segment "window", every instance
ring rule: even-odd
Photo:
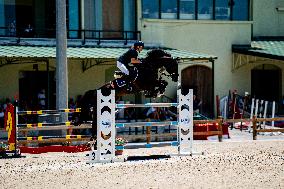
[[[4,1],[0,1],[0,36],[15,36],[16,34],[16,7],[15,2],[10,2],[8,3]]]
[[[227,0],[216,0],[215,3],[215,19],[218,20],[229,20],[230,18],[231,11],[230,10],[229,1]]]
[[[177,1],[169,0],[161,0],[161,18],[168,19],[176,19],[177,17]]]
[[[180,19],[195,19],[195,0],[180,0]]]
[[[112,39],[121,39],[126,38],[131,39],[136,38],[135,32],[136,28],[136,9],[132,7],[136,7],[136,2],[132,0],[90,0],[82,1],[84,6],[84,21],[85,37],[95,39],[95,38]],[[146,7],[148,6],[150,1],[148,2],[144,1],[146,2]]]
[[[68,24],[67,22],[69,32],[68,35],[69,38],[78,38],[79,36],[79,31],[78,33],[79,27],[79,4],[78,0],[69,0],[65,3],[67,3],[67,18]]]
[[[143,18],[159,18],[159,0],[143,0],[142,3],[142,14]]]
[[[213,0],[199,0],[198,3],[198,19],[206,19],[204,20],[212,19],[213,17],[212,11],[213,9],[212,10],[213,4]]]
[[[240,0],[233,0],[233,20],[237,20],[244,21],[249,19],[248,14],[249,7],[249,3],[248,1]]]
[[[250,0],[142,0],[142,18],[163,19],[185,19],[192,20],[190,19],[207,20],[240,20],[242,21],[249,20],[249,12]]]

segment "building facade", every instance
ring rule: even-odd
[[[204,112],[212,112],[215,95],[223,96],[228,94],[228,90],[237,89],[241,95],[246,91],[253,95],[272,100],[280,101],[284,92],[283,82],[283,57],[279,56],[270,56],[266,53],[258,54],[250,50],[259,44],[254,40],[258,37],[268,36],[272,37],[283,36],[284,22],[283,1],[279,0],[152,0],[67,0],[67,14],[68,46],[77,47],[94,47],[105,48],[109,46],[124,47],[128,48],[133,40],[142,39],[148,47],[164,47],[210,55],[203,59],[184,59],[180,66],[180,73],[183,86],[194,89],[196,94],[202,99]],[[0,0],[0,25],[1,47],[8,45],[27,46],[31,45],[38,46],[55,46],[55,8],[55,0],[51,1],[43,0],[39,1],[33,0]],[[0,79],[1,98],[12,97],[28,98],[30,93],[35,94],[42,86],[49,87],[50,104],[54,101],[55,60],[53,56],[43,56],[35,52],[35,56],[31,58],[21,54],[17,57],[9,57],[1,56]],[[68,59],[69,97],[75,97],[90,89],[94,89],[111,79],[112,73],[115,69],[115,59],[82,57],[72,57]],[[166,95],[174,98],[176,91],[176,84],[171,83]],[[272,90],[272,83],[278,83],[277,92]],[[265,85],[259,85],[259,78],[264,78]],[[45,78],[44,73],[50,73]]]

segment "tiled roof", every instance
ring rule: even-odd
[[[0,46],[0,58],[6,57],[9,58],[20,58],[18,57],[27,58],[56,58],[56,47],[51,47],[29,46]],[[127,48],[109,48],[87,47],[89,48],[83,47],[68,47],[67,52],[67,58],[76,59],[83,59],[87,58],[94,59],[116,59],[122,54],[128,50]],[[185,60],[206,60],[215,59],[218,57],[210,55],[193,53],[188,51],[171,49],[167,49],[166,51],[171,54],[174,58],[178,57]],[[144,57],[149,50],[146,49],[141,52],[141,57]]]

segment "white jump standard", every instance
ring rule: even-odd
[[[97,150],[92,150],[89,155],[90,159],[89,163],[105,163],[109,162],[122,161],[115,157],[115,139],[116,127],[122,127],[129,126],[132,124],[135,126],[147,126],[147,121],[144,125],[140,123],[115,123],[115,108],[142,107],[167,107],[176,106],[178,109],[178,113],[179,117],[177,122],[171,122],[172,125],[177,125],[177,135],[178,151],[177,155],[193,155],[192,145],[193,147],[193,91],[191,88],[188,93],[189,94],[183,95],[179,89],[178,92],[179,103],[158,103],[136,104],[120,104],[115,105],[115,93],[112,89],[110,96],[103,96],[100,90],[97,91]],[[148,122],[149,126],[153,126],[153,125]],[[158,124],[163,124],[161,123],[155,123]]]

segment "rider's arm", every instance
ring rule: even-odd
[[[142,62],[138,59],[136,58],[131,58],[131,63],[134,64],[138,64]]]

